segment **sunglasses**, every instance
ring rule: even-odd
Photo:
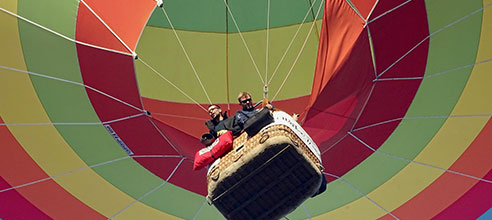
[[[245,103],[253,101],[252,100],[250,97],[249,99],[241,100],[241,103]]]
[[[215,110],[219,108],[215,107],[213,108],[211,108],[207,111],[210,113],[211,113]]]

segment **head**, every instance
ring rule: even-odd
[[[208,146],[212,144],[215,140],[215,139],[212,134],[208,133],[204,133],[206,134],[203,134],[200,140],[201,144],[205,146]]]
[[[253,102],[250,93],[246,92],[241,92],[238,96],[238,100],[240,105],[241,105],[243,109],[248,109],[253,108]]]
[[[208,107],[208,112],[210,116],[212,119],[216,119],[220,117],[219,116],[222,114],[222,111],[219,105],[213,104]]]

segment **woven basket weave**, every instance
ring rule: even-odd
[[[320,186],[322,178],[322,167],[319,160],[290,128],[284,125],[274,125],[267,128],[250,138],[244,133],[234,140],[233,149],[221,158],[218,164],[212,167],[208,175],[208,200],[228,219],[279,219],[292,211],[308,198],[317,192]]]

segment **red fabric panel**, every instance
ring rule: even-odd
[[[131,53],[124,46],[95,16],[83,3],[79,3],[77,18],[76,33],[76,40],[101,47],[119,51],[124,52]]]
[[[370,125],[377,123],[400,118],[404,116],[413,99],[420,84],[421,80],[411,80],[407,81],[389,81],[377,82],[373,91],[354,129]]]
[[[182,164],[178,169],[171,180],[172,183],[183,188],[187,190],[198,194],[204,196],[208,195],[207,182],[207,170],[203,169],[195,171],[193,171],[193,159],[185,159]]]
[[[371,23],[369,25],[370,30],[373,42],[374,51],[376,58],[376,68],[379,75],[429,35],[427,18],[425,6],[425,2],[421,0],[417,1],[412,1]],[[391,68],[388,72],[384,73],[383,77],[398,77],[421,76],[424,74],[426,61],[427,61],[428,42],[427,40],[413,51],[411,55],[407,55],[403,60],[399,62],[399,66]],[[404,0],[395,1],[391,0],[379,1],[372,18],[376,17],[378,12],[385,11],[394,7]]]
[[[45,213],[55,219],[108,219],[103,216],[76,198],[64,189],[53,180],[47,180],[35,184],[0,193],[0,218],[9,219],[38,219],[38,213],[41,220],[44,217]],[[0,189],[5,189],[10,187],[28,183],[49,177],[32,159],[25,151],[10,132],[6,126],[0,126],[0,140],[2,140],[2,152],[0,155],[0,174],[1,178]],[[16,217],[9,218],[9,213]],[[26,212],[20,214],[19,209]],[[0,117],[0,123],[4,123],[2,119]],[[33,209],[40,210],[41,214]]]
[[[370,19],[373,19],[379,16],[384,13],[389,11],[402,4],[403,3],[407,2],[409,0],[379,0],[376,6],[377,6],[374,10],[372,14]],[[424,0],[413,0],[406,3],[416,2],[419,4],[423,4],[424,2]],[[359,1],[363,1],[365,0],[361,0]],[[398,13],[400,12],[395,12]]]
[[[28,201],[21,195],[15,190],[11,190],[4,192],[0,193],[0,219],[35,219],[39,220],[48,219],[52,219]],[[12,187],[0,176],[0,189],[4,189]]]
[[[78,44],[77,49],[80,68],[84,84],[100,91],[134,106],[138,108],[142,108],[134,71],[133,57],[102,50]],[[106,121],[113,120],[141,113],[141,112],[133,108],[92,90],[86,88],[87,93],[92,104],[101,121]]]
[[[142,97],[143,104],[148,111],[151,112],[153,118],[166,123],[168,125],[186,134],[199,139],[203,133],[208,132],[208,130],[204,124],[208,120],[210,119],[208,113],[198,106],[199,105],[188,103],[182,103],[166,101]],[[284,111],[290,114],[295,112],[298,113],[302,112],[307,104],[309,96],[303,96],[285,100],[274,101],[273,103],[276,108]],[[228,111],[228,116],[233,116],[236,111],[240,109],[240,105],[237,103],[232,103],[228,105],[227,103],[216,103],[221,106],[223,111]],[[206,109],[208,108],[208,104],[201,104]],[[253,97],[255,102],[261,99]]]
[[[84,0],[106,24],[134,51],[139,37],[149,17],[156,5],[155,0],[140,0],[138,1],[132,0],[106,1],[94,0]]]

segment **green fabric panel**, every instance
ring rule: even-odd
[[[171,1],[165,1],[164,6],[165,10],[169,17],[169,19],[175,28],[179,30],[191,30],[209,32],[219,32],[224,33],[226,29],[225,26],[225,9],[223,1],[191,1],[173,0]],[[149,26],[171,28],[169,22],[164,13],[162,8],[156,7],[147,24]],[[208,10],[203,10],[205,8]]]
[[[211,1],[169,0],[171,1],[164,1],[164,7],[172,24],[176,29],[185,30],[207,32],[215,32],[222,33],[226,32],[226,15],[227,17],[228,28],[227,32],[231,33],[238,32],[231,15],[226,11],[225,2],[221,0],[209,2]],[[271,0],[270,5],[270,28],[293,25],[301,23],[308,13],[305,22],[312,21],[319,6],[323,2],[320,0]],[[239,29],[243,32],[263,29],[267,28],[267,1],[263,0],[251,0],[247,1],[237,0],[228,0],[229,7],[238,25]],[[152,15],[147,25],[167,28],[171,27],[161,8],[157,8]],[[323,14],[322,10],[316,19],[321,19]],[[310,11],[310,4],[314,4]]]
[[[140,59],[151,66],[192,98],[201,103],[209,103],[187,59],[172,30],[152,27],[145,27],[136,51]],[[212,102],[226,102],[226,34],[177,31],[179,36]],[[251,91],[254,97],[262,97],[263,91],[263,85],[239,34],[228,34],[230,102],[236,103],[235,95],[242,91]],[[275,70],[299,26],[295,25],[270,30],[269,46],[268,77],[265,73],[266,55],[266,31],[260,31],[243,33],[244,38],[261,75],[265,79],[270,80]],[[276,99],[284,99],[302,96],[310,94],[314,72],[318,45],[318,37],[315,30],[313,30],[305,47],[286,83]],[[136,68],[139,87],[142,96],[163,100],[182,102],[192,102],[179,92],[169,83],[164,80],[141,62],[136,61]],[[298,54],[310,28],[312,23],[305,23],[302,27],[274,77],[270,85],[270,94],[273,96],[280,86]]]
[[[75,82],[82,83],[82,79],[78,65],[78,61],[76,55],[76,49],[74,43],[19,19],[19,29],[21,42],[26,63],[29,70],[33,72],[72,81]]]
[[[340,203],[344,204],[348,203],[361,196],[359,192],[355,190],[350,184],[352,182],[346,183],[340,180],[335,180],[329,184],[325,192],[313,198],[311,198],[305,201],[304,205],[311,218],[312,217],[322,214],[334,209],[338,208]],[[300,206],[293,212],[286,216],[290,219],[308,219],[306,212],[302,206]]]
[[[455,68],[475,63],[481,27],[481,13],[477,13],[454,25],[445,29],[431,37],[425,76],[448,71],[444,74],[424,79],[405,117],[432,116],[446,116],[450,114],[461,94],[471,73],[472,67],[453,70]],[[401,122],[392,134],[378,150],[382,152],[413,160],[429,142],[439,130],[446,120],[442,118],[419,118],[417,119],[406,119]],[[375,153],[346,174],[344,178],[364,194],[368,194],[384,183],[403,169],[408,163],[404,161],[381,154]],[[430,33],[434,30],[438,30],[482,7],[481,1],[466,2],[455,0],[453,1],[431,1],[426,5],[429,16]],[[317,204],[316,213],[321,214],[340,207],[362,197],[360,194],[356,195],[352,192],[346,191],[337,196],[331,196]],[[328,185],[328,189],[338,182],[333,182]],[[329,206],[321,204],[333,204]]]
[[[154,192],[143,199],[141,201],[157,209],[184,219],[193,219],[199,210],[201,211],[198,214],[197,219],[224,219],[221,213],[214,207],[208,205],[205,201],[205,197],[197,194],[191,193],[188,191],[168,183],[167,183]],[[161,185],[158,184],[154,186]],[[202,207],[202,210],[199,208]]]
[[[75,29],[76,17],[78,8],[79,0],[65,0],[61,1],[57,0],[44,0],[40,1],[34,0],[23,0],[18,2],[18,14],[23,17],[40,25],[75,40]]]

